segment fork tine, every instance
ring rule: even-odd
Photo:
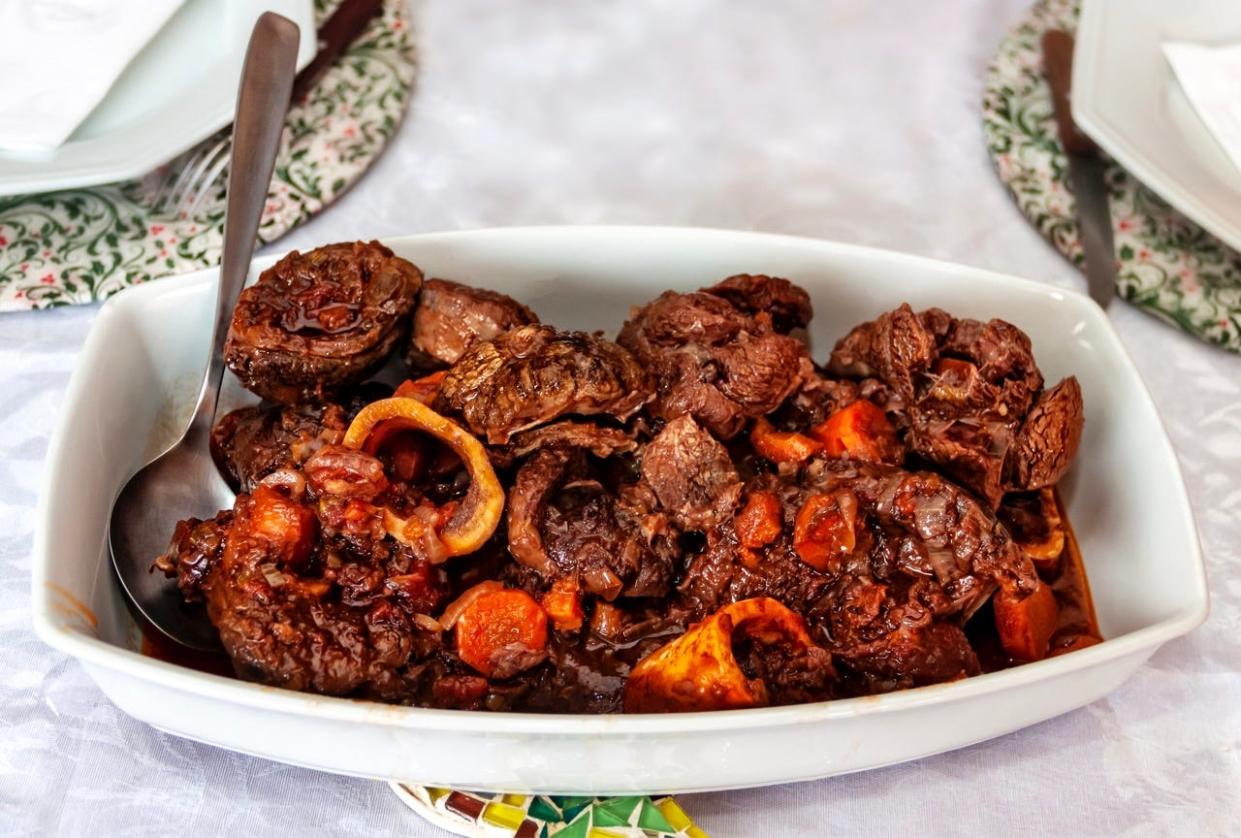
[[[182,154],[170,163],[168,176],[162,184],[153,204],[153,209],[161,214],[176,205],[175,198],[183,188],[200,162],[207,149],[201,145]]]
[[[185,209],[200,186],[202,179],[223,152],[227,152],[230,145],[229,137],[224,137],[200,155],[196,161],[192,161],[193,165],[187,166],[170,195],[170,202],[172,213],[178,214]]]
[[[214,191],[214,187],[231,161],[231,144],[227,144],[225,153],[220,154],[212,167],[207,172],[198,186],[188,197],[192,199],[187,207],[182,207],[187,217],[193,217],[198,211],[208,196]]]

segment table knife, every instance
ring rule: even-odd
[[[1116,269],[1112,227],[1105,176],[1106,165],[1100,157],[1095,143],[1080,130],[1073,120],[1070,105],[1072,66],[1074,41],[1071,35],[1061,30],[1049,30],[1042,38],[1044,69],[1051,88],[1058,135],[1068,158],[1070,183],[1075,202],[1079,238],[1083,251],[1089,296],[1105,309],[1115,293]]]

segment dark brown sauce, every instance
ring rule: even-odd
[[[1040,572],[1040,578],[1051,586],[1058,608],[1057,627],[1050,640],[1048,656],[1053,656],[1098,643],[1103,639],[1098,627],[1096,614],[1079,546],[1059,490],[1055,489],[1054,494],[1065,536],[1064,545],[1053,573]],[[989,602],[973,616],[966,628],[968,637],[978,656],[983,669],[988,672],[1009,668],[1024,662],[1011,659],[1003,650],[996,630],[992,607]]]
[[[1092,597],[1079,546],[1058,488],[1054,494],[1065,532],[1065,547],[1060,557],[1059,574],[1051,583],[1059,608],[1058,626],[1051,642],[1051,654],[1072,649],[1102,641]]]
[[[206,673],[234,677],[234,672],[230,659],[223,650],[216,652],[202,652],[191,649],[168,638],[142,617],[130,610],[141,631],[142,638],[140,647],[141,655]]]

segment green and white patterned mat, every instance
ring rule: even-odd
[[[1241,257],[1160,199],[1116,163],[1109,164],[1108,179],[1118,270],[1118,295],[1147,312],[1213,344],[1241,353]],[[1043,73],[1040,38],[1049,28],[1076,30],[1079,6],[1075,0],[1039,0],[1003,41],[987,73],[982,119],[988,149],[1000,177],[1013,194],[1022,212],[1056,248],[1079,266],[1083,264],[1065,155],[1057,140],[1050,91]]]
[[[443,788],[409,785],[394,782],[389,785],[409,807],[431,822],[454,834],[474,838],[708,838],[707,833],[695,824],[672,797],[629,796],[606,798],[467,792]]]
[[[221,177],[191,216],[172,210],[158,213],[151,205],[167,168],[162,168],[139,180],[50,193],[0,198],[0,312],[92,302],[144,281],[218,264],[221,249],[226,178]],[[359,178],[377,157],[398,126],[410,98],[416,67],[414,46],[405,12],[405,0],[386,0],[383,11],[322,76],[311,91],[290,109],[259,236],[268,244],[322,210]],[[316,0],[316,20],[322,24],[339,0]],[[203,142],[214,146],[229,128]]]

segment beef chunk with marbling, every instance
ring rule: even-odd
[[[472,432],[492,444],[506,444],[514,434],[569,416],[601,416],[624,422],[652,398],[652,381],[638,360],[625,349],[608,340],[582,332],[562,332],[550,326],[534,325],[508,331],[491,340],[475,344],[449,369],[442,382],[436,404],[441,410],[461,417]]]
[[[491,340],[509,329],[539,323],[539,318],[531,309],[504,294],[469,286],[443,279],[431,279],[424,283],[413,317],[409,344],[406,353],[406,363],[416,374],[421,375],[456,363],[465,351],[477,342]]]

